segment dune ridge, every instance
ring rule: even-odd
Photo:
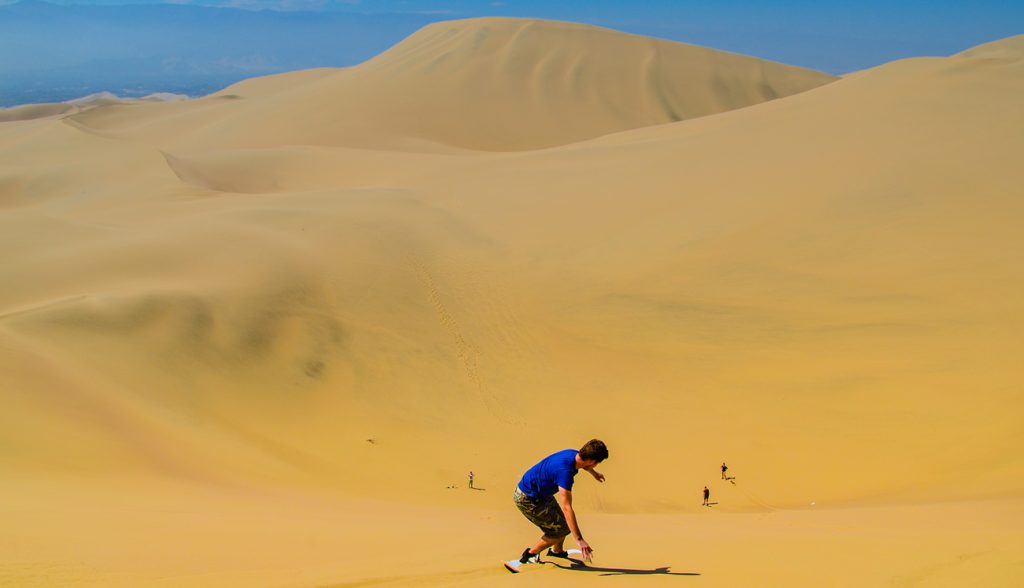
[[[0,108],[0,122],[22,121],[78,113],[95,107],[116,104],[143,102],[163,102],[185,100],[187,96],[169,93],[159,93],[139,98],[121,98],[110,92],[101,92],[95,94],[59,103],[28,104],[6,108]]]
[[[342,70],[315,70],[242,82],[214,96],[243,96],[243,104],[232,104],[227,110],[210,107],[217,120],[198,114],[176,116],[182,108],[166,107],[166,120],[145,121],[149,139],[167,132],[176,141],[201,141],[204,146],[265,146],[277,144],[447,150],[519,151],[561,145],[623,130],[709,115],[800,92],[833,81],[833,75],[689,45],[635,36],[590,26],[532,20],[490,18],[432,24],[370,61]],[[130,130],[132,117],[128,108],[89,112],[76,118],[85,125],[116,131]]]

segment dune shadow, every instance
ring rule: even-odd
[[[661,567],[650,569],[620,568],[604,567],[587,565],[582,561],[577,559],[569,558],[571,564],[567,566],[547,559],[547,561],[562,569],[585,572],[597,573],[602,576],[631,575],[658,575],[681,576],[700,576],[701,574],[693,572],[674,572],[670,570],[670,566]]]

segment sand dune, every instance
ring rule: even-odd
[[[48,117],[67,113],[75,108],[68,104],[59,103],[59,104],[26,105],[9,108],[0,109],[0,122],[7,122],[29,120]]]
[[[169,102],[186,100],[187,96],[169,93],[159,93],[139,98],[121,98],[109,92],[102,92],[59,103],[30,104],[8,108],[0,108],[0,122],[6,122],[30,120],[60,115],[66,115],[81,112],[94,107],[145,102]]]
[[[519,580],[493,563],[518,551],[535,533],[508,500],[518,475],[544,453],[600,435],[613,449],[604,486],[581,481],[576,500],[603,570],[630,584],[685,581],[657,571],[666,565],[707,585],[1014,585],[1018,582],[1024,464],[1020,436],[1021,257],[1024,49],[1018,36],[952,56],[899,61],[839,79],[748,58],[575,25],[513,19],[435,24],[364,65],[252,80],[200,101],[106,105],[76,114],[0,123],[0,456],[5,520],[0,576],[16,584],[175,585],[499,585]],[[590,584],[595,574],[545,566],[530,581],[539,585]],[[472,468],[483,491],[454,489]],[[733,484],[716,478],[723,459],[732,465]],[[714,508],[699,506],[703,485],[712,485]]]
[[[704,116],[786,96],[827,83],[835,78],[823,73],[709,49],[630,35],[584,25],[516,19],[474,19],[430,25],[380,56],[356,67],[336,71],[318,70],[241,83],[223,91],[220,96],[241,96],[244,103],[201,110],[168,107],[163,117],[150,116],[138,123],[129,108],[93,112],[77,119],[87,126],[135,137],[131,130],[141,124],[149,141],[154,135],[206,146],[248,147],[289,144],[415,149],[451,148],[496,151],[515,151],[560,145],[619,131]]]

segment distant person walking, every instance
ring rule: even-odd
[[[703,506],[709,506],[709,500],[710,492],[707,486],[705,486],[703,492]]]
[[[593,468],[609,457],[608,449],[602,440],[591,439],[580,450],[566,449],[548,456],[525,472],[514,491],[513,499],[517,507],[526,518],[542,530],[543,535],[534,546],[526,548],[518,559],[505,562],[505,568],[514,573],[518,572],[521,565],[540,562],[540,552],[548,547],[547,555],[553,557],[568,558],[569,554],[564,548],[565,537],[572,534],[585,560],[591,562],[593,549],[583,537],[572,504],[572,490],[575,477],[579,470],[585,470],[599,482],[605,482],[605,476]]]
[[[722,477],[723,480],[728,480],[726,471],[727,472],[728,468],[725,462],[723,462],[721,467]]]
[[[469,471],[468,476],[468,486],[471,490],[472,489],[474,488],[474,475],[473,471]]]

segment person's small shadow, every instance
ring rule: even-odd
[[[660,575],[683,576],[699,576],[702,574],[691,572],[674,572],[670,571],[670,566],[667,566],[651,569],[616,568],[595,566],[585,564],[581,559],[568,558],[571,564],[567,566],[547,560],[562,569],[576,571],[597,573],[602,576],[627,575]]]
[[[703,505],[709,507],[712,506],[719,504],[718,502],[709,502]]]
[[[487,491],[486,490],[485,488],[473,487],[468,488],[471,490],[483,491]]]

